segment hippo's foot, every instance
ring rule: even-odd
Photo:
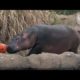
[[[29,56],[31,54],[40,54],[42,51],[40,46],[34,46],[30,51],[27,56]]]

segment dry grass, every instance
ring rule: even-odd
[[[15,35],[19,33],[24,29],[27,27],[28,27],[34,24],[45,24],[43,23],[48,24],[61,24],[59,23],[68,24],[75,24],[76,22],[74,16],[75,15],[70,16],[62,15],[57,15],[54,11],[46,10],[0,10],[0,36],[1,38],[0,39],[4,42],[8,42],[8,40],[9,40]]]
[[[45,23],[46,24],[50,24],[51,22],[54,23],[51,21],[54,21],[54,15],[53,17],[49,11],[45,11],[31,10],[0,10],[0,37],[2,38],[0,38],[2,42],[8,42],[12,37],[18,33],[19,33],[24,29],[29,26],[33,25],[34,24],[41,24]]]

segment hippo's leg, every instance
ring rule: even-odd
[[[73,45],[71,49],[68,50],[75,53],[78,53],[78,48],[79,44],[77,43]]]
[[[72,49],[74,48],[68,50],[75,53],[78,53],[77,49]]]
[[[36,45],[33,47],[32,48],[30,51],[27,56],[29,56],[31,54],[38,54],[42,52],[42,50],[40,46],[38,45]]]

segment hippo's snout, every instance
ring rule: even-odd
[[[7,52],[10,53],[15,53],[19,51],[19,49],[15,47],[11,46],[7,46]]]

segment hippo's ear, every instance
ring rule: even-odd
[[[34,35],[31,35],[30,40],[32,45],[34,45],[36,43],[37,39],[37,35],[36,34],[32,34]]]

